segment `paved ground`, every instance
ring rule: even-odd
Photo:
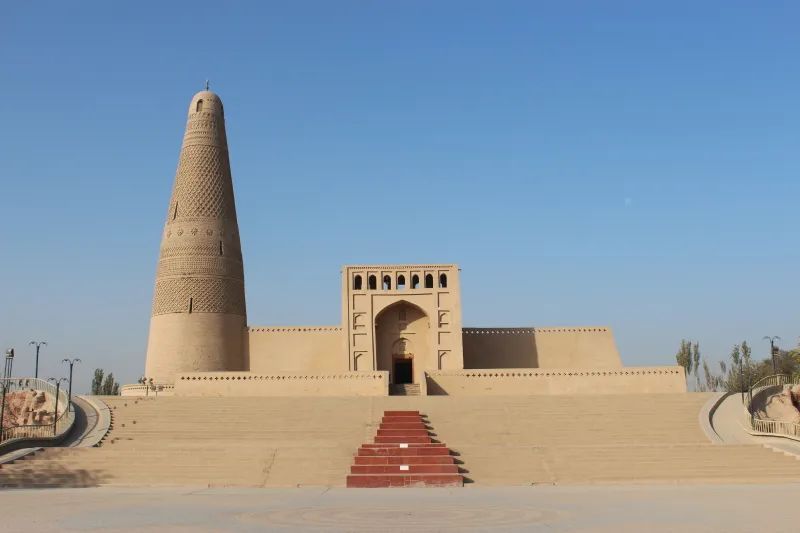
[[[4,531],[312,531],[316,530],[337,531],[462,531],[467,530],[575,532],[741,532],[797,532],[800,522],[796,509],[800,496],[800,484],[784,485],[734,485],[543,487],[436,489],[145,489],[104,488],[1,491],[0,498]]]

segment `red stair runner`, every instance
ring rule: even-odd
[[[443,443],[433,442],[424,416],[417,411],[385,411],[374,442],[364,444],[359,448],[347,480],[347,487],[371,488],[382,487],[442,487],[463,486],[463,479],[450,449]]]

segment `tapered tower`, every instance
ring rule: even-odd
[[[225,371],[246,370],[243,354],[243,339],[246,323],[243,265],[226,136],[222,100],[214,93],[207,90],[197,93],[191,100],[185,133],[161,242],[147,352],[145,376],[161,383],[173,383],[177,373],[196,371]]]

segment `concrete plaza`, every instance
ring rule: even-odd
[[[313,488],[281,489],[104,488],[3,491],[0,499],[5,531],[189,531],[409,531],[513,531],[526,530],[556,532],[709,532],[798,531],[796,504],[800,499],[800,484],[760,485],[708,485],[543,486],[495,488],[425,489],[335,489]]]

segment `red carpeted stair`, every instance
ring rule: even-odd
[[[463,479],[451,451],[444,443],[433,442],[427,421],[418,411],[385,411],[374,443],[362,445],[359,449],[347,480],[347,487],[371,488],[384,487],[420,487],[433,486],[442,487],[463,486]]]

